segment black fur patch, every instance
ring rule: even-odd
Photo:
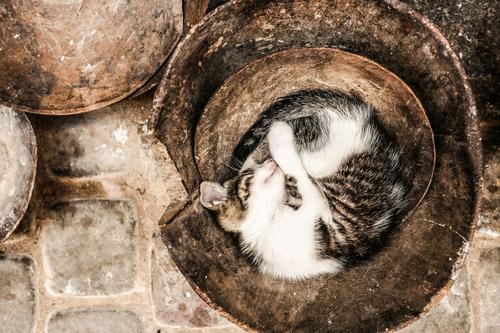
[[[302,196],[299,191],[297,185],[297,181],[294,177],[286,175],[285,178],[285,189],[287,194],[287,198],[285,204],[285,205],[289,206],[295,210],[299,209],[302,203]]]

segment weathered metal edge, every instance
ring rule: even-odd
[[[28,118],[24,113],[17,111],[13,109],[12,112],[19,112],[20,117],[24,119],[22,121],[27,129],[29,133],[30,140],[29,141],[31,156],[33,160],[32,169],[29,181],[30,185],[28,191],[23,194],[22,204],[19,208],[22,213],[17,217],[17,221],[13,224],[9,231],[5,234],[3,239],[0,239],[0,245],[2,245],[10,236],[15,230],[21,221],[29,205],[35,184],[35,179],[37,170],[37,166],[38,158],[37,160],[38,149],[36,137],[31,123]]]

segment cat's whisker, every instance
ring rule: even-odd
[[[227,162],[223,162],[224,165],[228,168],[233,171],[238,172],[240,171],[241,167],[235,166],[233,165],[231,161]]]
[[[243,166],[244,162],[235,157],[234,157],[230,160],[230,164],[232,164],[239,169]]]
[[[233,160],[237,162],[238,164],[243,165],[243,161],[242,161],[238,158],[234,156],[233,155]]]

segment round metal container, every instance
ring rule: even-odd
[[[267,1],[249,0],[230,2],[217,9],[192,30],[176,50],[156,94],[151,122],[156,125],[156,135],[166,145],[192,199],[167,210],[162,223],[162,236],[175,262],[198,293],[223,314],[243,327],[260,331],[369,332],[403,327],[431,309],[450,287],[467,251],[468,243],[477,222],[482,163],[475,105],[463,69],[448,43],[437,30],[422,17],[398,1],[333,1],[321,0],[312,2],[287,0]],[[241,256],[235,239],[220,229],[210,214],[198,204],[197,193],[199,184],[204,178],[219,179],[235,144],[261,111],[276,98],[294,90],[310,86],[338,86],[358,91],[379,108],[384,124],[395,133],[413,177],[413,212],[407,216],[380,253],[336,277],[327,275],[297,283],[273,279],[259,273]],[[433,174],[433,156],[431,126],[434,134],[436,163]],[[362,57],[324,49],[346,50]],[[417,205],[432,178],[427,193]]]
[[[25,114],[0,105],[0,244],[4,242],[14,230],[21,220],[30,200],[34,184],[36,169],[36,158],[37,150],[36,139],[33,130],[29,121]]]
[[[128,96],[145,84],[161,66],[170,54],[182,32],[182,0],[129,1],[121,0],[106,1],[102,0],[22,1],[0,1],[0,19],[3,28],[0,33],[0,103],[15,107],[20,110],[29,112],[58,115],[85,112],[109,105]]]

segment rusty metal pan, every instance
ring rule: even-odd
[[[33,188],[35,178],[37,157],[37,148],[36,139],[33,130],[29,121],[25,114],[0,105],[0,245],[9,237],[21,220],[28,206]]]
[[[168,210],[162,222],[162,237],[176,264],[199,294],[228,318],[247,329],[261,331],[312,331],[349,332],[394,330],[407,325],[429,310],[446,293],[463,261],[477,221],[480,197],[482,160],[474,100],[462,66],[447,41],[427,20],[399,1],[333,1],[321,0],[312,2],[287,0],[267,1],[250,0],[230,2],[216,9],[191,30],[175,51],[156,93],[151,124],[156,124],[156,135],[166,146],[192,199]],[[434,175],[429,165],[430,150],[414,161],[415,179],[421,179],[415,185],[423,195],[432,174],[432,179],[426,195],[393,235],[384,249],[374,257],[337,276],[326,276],[295,283],[272,279],[258,273],[239,253],[236,241],[218,227],[212,216],[198,205],[196,194],[200,181],[205,177],[220,176],[219,170],[236,142],[262,108],[272,99],[259,101],[237,127],[230,119],[231,109],[250,96],[261,97],[267,88],[279,95],[283,92],[260,77],[268,85],[258,86],[259,66],[272,71],[272,64],[287,66],[293,59],[293,50],[302,48],[340,49],[369,59],[390,72],[407,85],[421,103],[427,117],[415,117],[408,135],[412,136],[419,127],[425,131],[429,123],[434,133],[435,161]],[[404,124],[396,116],[392,123],[402,139]],[[321,63],[329,52],[320,51],[316,60]],[[236,76],[247,73],[238,87]],[[296,63],[297,69],[301,67],[309,58]],[[427,135],[422,152],[430,142]],[[409,141],[420,142],[415,138],[405,138]],[[323,83],[315,74],[315,82]],[[303,68],[298,73],[305,76]]]
[[[59,115],[85,112],[109,105],[126,97],[141,87],[154,75],[170,54],[182,33],[182,0],[125,1],[81,0],[45,1],[29,2],[14,0],[0,2],[0,19],[2,26],[0,32],[0,103],[28,112]]]

